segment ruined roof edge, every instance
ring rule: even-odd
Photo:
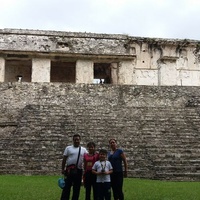
[[[5,29],[0,29],[0,34],[15,34],[22,35],[20,34],[33,35],[38,35],[45,36],[43,35],[50,36],[57,36],[72,37],[77,38],[75,37],[84,38],[93,38],[112,39],[117,39],[135,41],[155,42],[165,42],[174,43],[178,42],[195,43],[200,43],[200,40],[189,39],[167,38],[160,38],[148,37],[130,36],[127,34],[113,34],[99,33],[81,32],[59,31],[47,30],[21,29],[3,28]]]

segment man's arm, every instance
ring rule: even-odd
[[[68,156],[63,156],[62,165],[62,174],[64,174],[65,170],[66,163],[67,157]]]

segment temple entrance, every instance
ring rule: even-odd
[[[111,73],[111,69],[110,65],[112,64],[108,63],[94,63],[94,83],[103,84],[111,84],[112,82]]]
[[[31,82],[32,65],[32,61],[30,60],[22,60],[12,59],[10,60],[6,60],[5,63],[5,82]]]
[[[74,62],[55,61],[51,61],[51,65],[50,82],[62,82],[75,83],[75,73],[76,63]]]

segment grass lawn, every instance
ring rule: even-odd
[[[125,200],[200,200],[200,182],[178,182],[160,181],[140,179],[130,178],[126,178],[124,184],[124,188]],[[0,200],[59,200],[61,191],[57,184],[58,176],[30,176],[0,175]],[[82,187],[81,190],[80,200],[84,200],[84,187]]]

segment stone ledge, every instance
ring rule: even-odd
[[[0,122],[0,127],[13,126],[17,126],[19,124],[15,122]]]

